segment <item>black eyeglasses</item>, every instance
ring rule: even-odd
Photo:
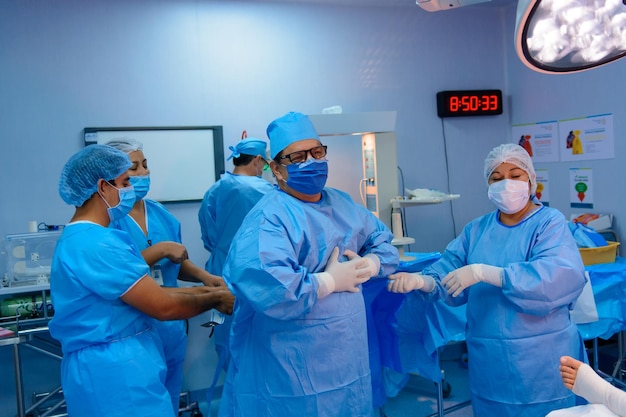
[[[292,163],[300,163],[306,161],[307,157],[307,154],[309,154],[315,159],[320,159],[325,157],[327,153],[327,146],[323,145],[306,150],[297,151],[280,157],[279,160],[288,159]]]

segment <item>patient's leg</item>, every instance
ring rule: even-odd
[[[603,404],[613,412],[622,417],[626,417],[626,393],[610,384],[602,378],[588,365],[567,355],[560,358],[561,365],[559,369],[564,385],[578,395],[584,398],[592,404]]]

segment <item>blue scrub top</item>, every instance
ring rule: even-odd
[[[64,354],[95,344],[104,343],[117,339],[131,326],[136,329],[142,327],[139,323],[145,322],[146,329],[152,319],[120,299],[137,281],[149,273],[149,269],[137,248],[127,233],[101,226],[91,222],[82,221],[69,224],[65,227],[57,243],[51,267],[51,297],[55,310],[55,314],[49,324],[50,334],[61,343]]]
[[[205,248],[211,255],[206,263],[205,268],[208,272],[220,276],[232,241],[244,218],[256,203],[262,198],[264,194],[273,189],[272,185],[264,179],[255,176],[237,175],[228,172],[205,193],[199,210],[198,217],[200,223],[202,240]]]
[[[141,252],[150,246],[163,241],[170,241],[182,243],[180,222],[161,204],[153,200],[144,199],[144,204],[147,228],[147,237],[141,228],[130,215],[124,216],[123,218],[111,223],[110,227],[128,232],[132,239]],[[166,258],[155,263],[160,267],[163,279],[163,285],[167,287],[178,287],[177,281],[180,269],[180,265]]]

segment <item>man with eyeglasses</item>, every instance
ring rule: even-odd
[[[272,158],[270,165],[278,186],[266,194],[248,214],[233,241],[223,271],[224,277],[236,300],[231,333],[231,361],[220,404],[219,416],[285,416],[348,417],[373,415],[372,391],[368,352],[365,304],[360,288],[369,278],[382,278],[395,271],[399,262],[398,251],[390,244],[393,236],[386,226],[364,207],[355,203],[347,193],[325,186],[328,172],[326,151],[307,115],[291,112],[273,121],[267,128]]]

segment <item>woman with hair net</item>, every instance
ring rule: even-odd
[[[497,209],[472,221],[465,226],[461,234],[448,245],[442,257],[419,274],[397,273],[390,276],[389,291],[404,293],[417,290],[428,300],[444,299],[450,305],[467,304],[467,322],[466,335],[470,384],[474,416],[522,417],[544,417],[549,411],[575,405],[576,397],[562,385],[558,370],[554,366],[561,356],[567,355],[587,361],[583,341],[570,317],[570,310],[582,291],[585,281],[584,267],[578,249],[564,217],[558,210],[544,206],[535,198],[536,174],[529,154],[517,144],[505,144],[492,149],[485,161],[484,176],[489,186],[487,195]]]
[[[223,287],[161,288],[149,274],[150,269],[128,233],[108,227],[110,223],[126,216],[135,203],[135,193],[127,171],[132,165],[126,153],[105,145],[90,145],[73,155],[63,167],[59,183],[59,194],[67,204],[75,206],[75,213],[64,229],[57,243],[51,267],[51,296],[56,312],[49,325],[51,335],[62,344],[61,380],[69,416],[170,416],[178,414],[178,407],[174,408],[166,386],[166,364],[161,340],[154,327],[155,320],[178,320],[188,318],[213,308],[230,314],[234,301],[231,293]]]
[[[125,231],[129,234],[150,268],[150,274],[162,286],[175,288],[179,286],[177,280],[203,283],[208,286],[222,286],[226,289],[223,279],[206,271],[189,260],[186,248],[182,243],[180,222],[161,204],[153,200],[144,198],[150,189],[150,173],[147,160],[143,152],[143,144],[132,138],[117,138],[105,143],[128,154],[132,165],[128,170],[129,180],[135,191],[135,201],[128,215],[111,222],[110,227]],[[158,321],[154,323],[162,340],[167,366],[166,385],[170,393],[174,409],[178,411],[183,380],[183,365],[185,360],[187,336],[184,321]]]
[[[373,277],[383,277],[396,270],[399,262],[398,251],[390,244],[393,236],[386,226],[364,207],[356,204],[345,192],[325,187],[327,176],[326,146],[322,145],[310,119],[301,113],[289,113],[270,123],[267,129],[272,159],[270,165],[278,186],[266,193],[245,218],[230,247],[223,272],[224,278],[237,298],[231,331],[231,360],[220,405],[219,416],[276,417],[310,416],[323,417],[366,417],[374,413],[369,363],[365,305],[360,285]]]

